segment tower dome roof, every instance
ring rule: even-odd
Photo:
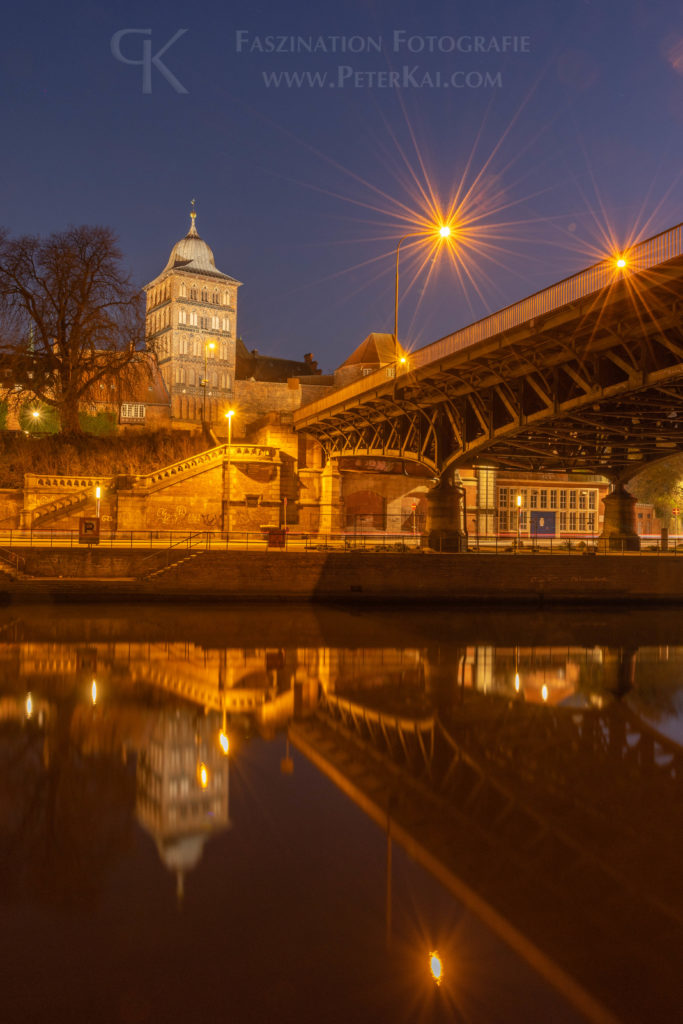
[[[196,213],[193,207],[191,214],[191,222],[188,234],[174,245],[167,264],[164,270],[185,270],[196,273],[209,274],[213,276],[229,277],[216,269],[214,256],[210,247],[199,235],[196,228]]]

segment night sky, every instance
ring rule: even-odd
[[[469,240],[453,258],[446,251],[424,264],[425,244],[402,248],[400,337],[409,348],[421,346],[595,261],[610,245],[653,234],[683,220],[683,5],[673,0],[581,0],[522,2],[407,3],[399,0],[337,4],[126,2],[27,2],[4,7],[0,65],[3,140],[1,222],[13,233],[48,233],[76,222],[112,225],[135,280],[140,286],[161,272],[173,244],[188,228],[190,199],[197,197],[198,231],[213,248],[218,268],[243,281],[238,329],[250,348],[295,359],[312,350],[324,371],[337,367],[371,330],[393,330],[393,255],[397,239],[425,218],[425,194],[446,209],[460,187]],[[112,54],[112,36],[128,29],[152,30],[118,37],[119,55],[140,62],[147,47],[150,91],[145,92],[144,63],[126,64]],[[273,80],[281,71],[321,76],[296,86]],[[316,55],[304,51],[309,38],[321,38]],[[181,28],[187,31],[159,53]]]

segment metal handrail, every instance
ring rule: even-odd
[[[172,541],[172,532],[169,539],[170,541],[168,547],[160,548],[154,550],[140,561],[140,567],[157,555],[159,550],[165,551],[169,553],[172,549],[179,548],[184,544],[185,550],[192,550],[193,546],[192,540],[196,537],[205,536],[206,531],[197,531],[184,534],[175,542]],[[170,565],[167,556],[166,568]]]
[[[2,547],[0,547],[0,559],[9,562],[10,566],[14,562],[13,566],[18,573],[21,569],[21,567],[25,565],[25,558],[13,550]]]
[[[100,533],[99,548],[117,550],[138,547],[143,565],[162,552],[169,554],[175,550],[201,551],[260,550],[271,546],[269,534],[278,534],[278,546],[286,550],[321,551],[333,550],[350,552],[395,551],[413,552],[425,550],[427,538],[424,530],[351,530],[322,533],[275,526],[271,525],[258,530],[226,531],[204,531],[114,530]],[[470,532],[466,539],[466,551],[501,554],[510,552],[523,556],[533,554],[587,554],[683,555],[683,533],[670,534],[665,542],[656,535],[640,535],[640,550],[630,551],[627,541],[611,541],[592,534],[555,537],[546,537],[527,534],[515,535],[477,534]],[[26,560],[18,552],[28,549],[80,547],[78,530],[46,530],[8,530],[9,546],[0,548],[0,557],[24,565]]]
[[[294,415],[294,424],[300,426],[323,411],[385,384],[389,377],[394,378],[444,358],[456,352],[593,294],[616,283],[629,273],[638,273],[683,255],[683,224],[679,224],[659,234],[634,245],[624,254],[628,265],[622,270],[617,269],[613,259],[604,260],[477,321],[418,350],[409,353],[407,370],[392,363],[297,410]]]

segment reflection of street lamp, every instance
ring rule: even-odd
[[[519,548],[520,540],[521,513],[522,499],[522,495],[518,494],[516,497],[517,513],[517,545]]]
[[[394,347],[396,352],[398,345],[398,312],[399,290],[399,258],[400,246],[407,238],[416,237],[430,237],[431,232],[413,232],[405,235],[400,238],[396,246],[395,265],[395,288],[394,331]],[[451,229],[449,225],[440,225],[438,228],[438,235],[443,241],[451,235]],[[405,364],[405,357],[400,361]],[[433,229],[437,230],[435,224]]]
[[[280,767],[281,773],[287,775],[293,774],[294,770],[294,762],[290,755],[289,740],[289,735],[287,731],[286,738],[286,746],[285,757],[280,760]]]
[[[441,958],[437,950],[429,952],[429,962],[431,975],[436,985],[439,986],[443,978],[443,966]]]
[[[234,415],[234,410],[230,409],[225,413],[228,423],[228,441],[227,464],[227,529],[228,541],[231,527],[231,453],[232,419]]]
[[[91,698],[93,707],[96,706],[97,700],[97,683],[95,679],[93,679],[91,689]]]
[[[226,716],[225,699],[224,694],[221,694],[222,702],[222,726],[219,735],[219,745],[223,753],[227,756],[229,753],[229,738],[227,734],[226,721]]]
[[[100,509],[101,489],[99,485],[95,487],[96,509],[96,517],[99,518],[100,514]]]
[[[25,704],[25,710],[26,718],[29,719],[32,717],[33,710],[33,706],[32,695],[30,691],[27,694]]]
[[[206,395],[208,384],[208,365],[207,367],[208,353],[209,349],[214,350],[216,346],[213,341],[205,341],[204,364],[204,377],[201,383],[203,389],[203,403],[202,418],[203,422],[206,422]]]

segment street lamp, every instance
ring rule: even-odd
[[[234,415],[234,410],[230,409],[224,413],[228,423],[228,440],[227,463],[227,540],[229,543],[229,538],[231,526],[231,455],[232,419]]]
[[[208,353],[209,349],[214,350],[215,348],[215,342],[211,341],[205,341],[204,364],[204,376],[201,382],[203,389],[203,400],[202,421],[206,423],[206,395],[208,384],[208,365],[207,367]]]
[[[398,242],[396,247],[395,262],[395,297],[394,320],[394,346],[396,351],[398,344],[398,312],[399,290],[399,256],[401,244],[407,239],[413,237],[430,237],[431,233],[423,231],[409,233],[401,237]],[[438,227],[438,236],[443,240],[451,236],[451,229],[449,225],[443,224]],[[405,358],[400,361],[405,363]]]
[[[521,510],[522,502],[522,495],[518,494],[516,497],[517,513],[517,547],[519,547],[520,541]]]

